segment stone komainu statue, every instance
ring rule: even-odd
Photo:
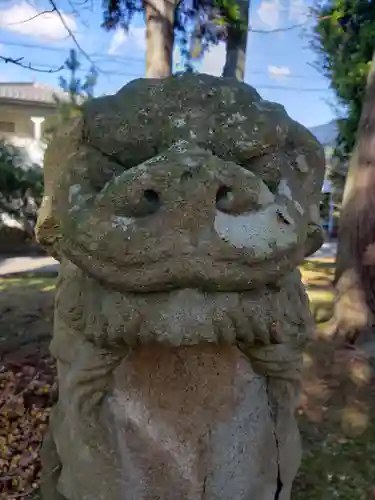
[[[58,367],[59,395],[42,452],[44,472],[42,489],[45,500],[289,500],[292,484],[300,462],[299,434],[294,416],[300,378],[301,350],[313,327],[307,300],[296,266],[321,245],[318,209],[325,160],[321,146],[306,129],[289,118],[282,106],[262,100],[254,89],[240,82],[203,75],[181,75],[162,80],[135,80],[114,95],[86,102],[82,115],[59,132],[47,151],[45,161],[45,195],[38,222],[38,238],[62,262],[56,296],[54,336],[50,347]]]

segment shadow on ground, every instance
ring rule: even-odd
[[[0,278],[0,359],[9,354],[22,356],[27,349],[35,350],[42,349],[46,353],[48,343],[51,337],[53,320],[53,312],[54,292],[56,281],[56,275],[47,276],[43,275],[28,274],[28,275]]]

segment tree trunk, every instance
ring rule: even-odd
[[[226,46],[226,59],[223,71],[223,77],[233,77],[240,81],[244,81],[246,60],[246,53],[248,32],[249,16],[250,0],[239,0],[239,5],[241,21],[241,28],[229,25]]]
[[[147,49],[146,50],[146,78],[163,78],[172,75],[172,64],[174,40],[174,28],[175,0],[145,0],[146,32]]]
[[[368,78],[366,93],[363,104],[361,117],[358,128],[356,145],[351,158],[345,187],[340,219],[339,237],[335,281],[337,296],[335,308],[336,331],[354,344],[359,335],[373,326],[375,314],[375,50]]]

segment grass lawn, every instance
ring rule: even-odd
[[[299,412],[299,419],[304,448],[303,462],[296,480],[292,500],[375,500],[375,392],[371,383],[372,371],[367,359],[356,352],[338,348],[333,341],[325,335],[323,325],[331,317],[333,293],[331,282],[334,270],[334,261],[328,260],[306,262],[301,268],[302,276],[311,300],[311,308],[318,325],[316,337],[304,354],[303,387]],[[29,275],[24,277],[0,279],[0,353],[2,360],[32,352],[46,353],[52,329],[53,301],[55,278]],[[22,497],[29,500],[40,498],[35,491],[32,495]],[[0,489],[0,500],[12,498],[9,494],[2,497]]]
[[[45,348],[51,336],[53,312],[53,294],[56,280],[55,276],[42,276],[35,274],[29,274],[23,276],[0,278],[0,360],[9,353],[14,353],[28,346],[32,349]]]

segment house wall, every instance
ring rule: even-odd
[[[9,104],[0,102],[0,122],[7,122],[14,123],[14,132],[3,132],[0,128],[0,137],[16,136],[22,138],[27,138],[34,139],[34,124],[31,119],[31,117],[42,117],[46,118],[55,113],[54,107],[38,106],[33,105],[33,106],[18,104]],[[42,125],[42,132],[43,130],[43,123]]]

